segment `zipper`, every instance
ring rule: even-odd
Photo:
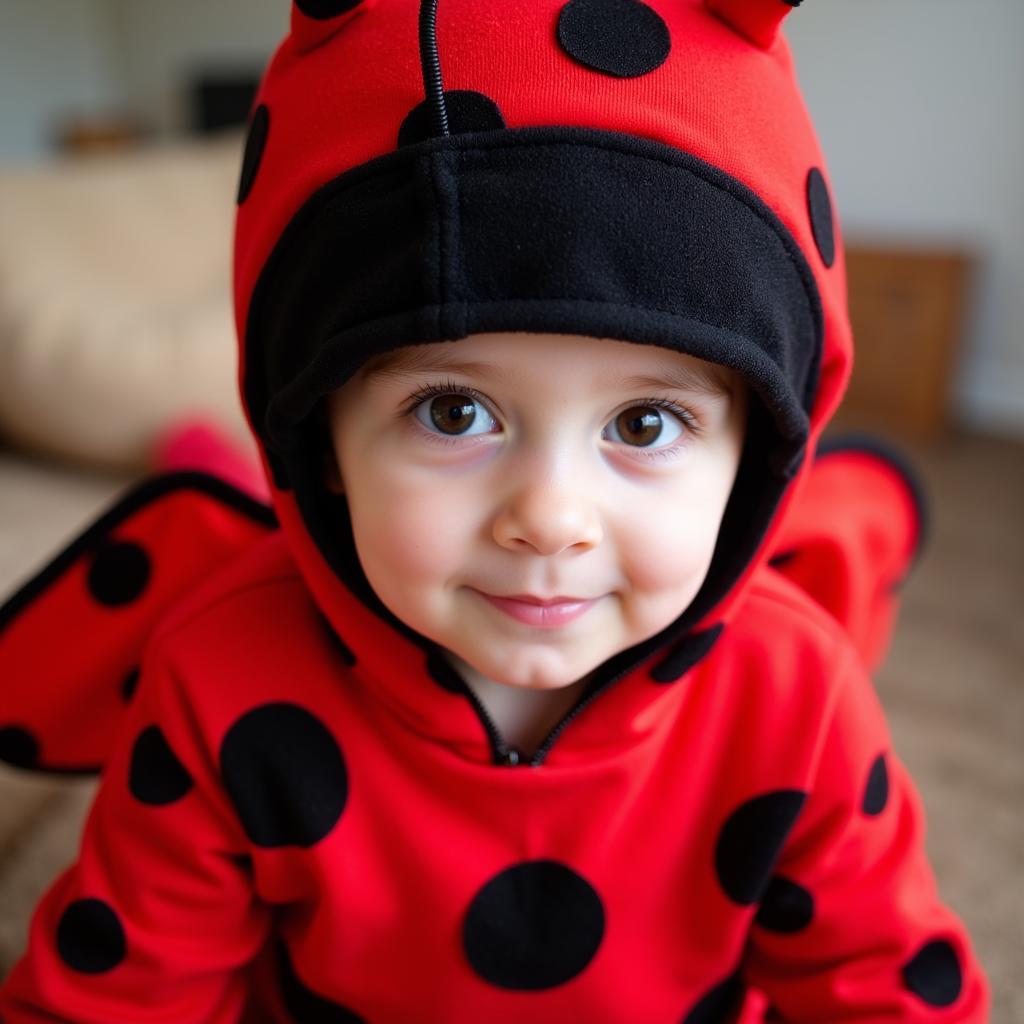
[[[663,640],[659,635],[647,642],[637,657],[624,662],[608,679],[584,696],[556,725],[540,745],[530,763],[535,766],[542,764],[554,743],[561,733],[576,716],[612,685],[633,670],[653,652],[663,646]],[[722,632],[721,623],[701,632],[684,634],[683,638],[670,646],[668,659],[663,659],[652,669],[652,682],[665,682],[658,677],[658,669],[669,659],[674,660],[672,680],[680,677],[691,669],[708,654]]]
[[[630,668],[625,668],[619,673],[612,676],[596,688],[583,696],[552,729],[538,747],[530,761],[530,766],[538,766],[542,765],[556,740],[575,717],[613,684],[626,675]]]
[[[514,767],[523,764],[525,759],[521,751],[507,743],[484,706],[472,689],[458,676],[464,693],[472,705],[485,728],[490,744],[493,763],[502,766]]]
[[[500,766],[513,767],[539,767],[543,765],[552,747],[562,733],[576,717],[614,684],[632,671],[655,651],[665,646],[664,634],[659,634],[642,643],[631,658],[619,658],[618,667],[596,687],[583,695],[580,699],[551,729],[530,758],[522,751],[507,743],[481,701],[458,673],[453,673],[484,726],[490,742],[493,763]],[[677,677],[688,671],[710,651],[721,632],[721,625],[695,634],[685,634],[682,639],[671,646],[670,656],[682,654],[681,663],[673,667]],[[657,679],[652,678],[652,685],[657,685]]]
[[[629,671],[628,667],[617,674],[612,676],[596,689],[585,695],[559,721],[546,736],[532,757],[527,758],[523,751],[507,743],[486,709],[473,690],[463,682],[463,690],[484,726],[490,742],[493,763],[500,766],[511,767],[541,767],[551,747],[561,733],[576,716],[600,694]]]

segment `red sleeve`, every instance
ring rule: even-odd
[[[248,843],[217,776],[216,761],[195,726],[187,696],[157,644],[148,651],[132,708],[118,733],[86,823],[78,861],[60,876],[38,906],[31,924],[27,951],[0,988],[0,1019],[6,1024],[71,1021],[77,1024],[136,1024],[172,1020],[180,1024],[238,1024],[249,988],[246,969],[264,943],[269,927],[269,909],[254,894],[247,855]]]
[[[907,771],[892,751],[888,727],[871,682],[857,665],[840,684],[806,803],[766,889],[751,932],[746,967],[747,981],[767,995],[774,1012],[767,1019],[791,1022],[862,1021],[963,1022],[983,1024],[989,1020],[990,990],[962,922],[941,902],[924,847],[925,825],[922,802]]]

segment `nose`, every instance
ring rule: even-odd
[[[552,472],[532,472],[511,491],[494,518],[492,530],[495,541],[506,549],[552,556],[568,549],[581,553],[597,546],[603,540],[603,529],[597,504],[578,480],[569,479]]]

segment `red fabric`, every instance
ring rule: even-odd
[[[160,500],[119,520],[117,538],[142,527],[158,583],[140,606],[98,611],[81,587],[97,554],[85,549],[4,626],[0,676],[41,738],[42,767],[109,753],[78,858],[47,894],[33,920],[28,950],[0,991],[3,1024],[52,1021],[208,1024],[290,1020],[675,1022],[729,1019],[725,983],[734,975],[750,993],[747,1020],[763,1017],[766,1000],[784,1021],[986,1021],[989,990],[962,924],[940,901],[924,852],[922,805],[896,754],[857,647],[871,658],[883,631],[862,607],[889,570],[889,542],[864,544],[841,524],[865,506],[816,505],[822,523],[835,524],[846,583],[819,571],[813,532],[793,538],[814,570],[805,582],[832,615],[765,563],[804,499],[781,511],[740,581],[704,625],[725,627],[707,655],[675,682],[656,682],[649,672],[667,651],[634,668],[567,724],[541,767],[496,767],[474,704],[432,678],[420,649],[357,602],[325,564],[287,491],[271,490],[280,532],[234,517],[208,552],[186,521],[197,507]],[[613,81],[574,61],[556,46],[557,0],[441,0],[437,30],[447,90],[476,89],[497,101],[508,126],[577,125],[650,137],[706,159],[757,192],[781,219],[809,260],[823,304],[825,350],[811,422],[812,447],[846,384],[851,351],[840,240],[831,267],[819,257],[807,209],[808,172],[825,167],[781,36],[761,50],[695,1],[652,2],[673,40],[667,62],[644,77]],[[315,18],[321,0],[302,0],[256,99],[270,111],[267,145],[236,227],[235,309],[242,337],[253,287],[282,231],[315,189],[351,167],[394,149],[401,121],[422,98],[415,5],[405,0],[375,0],[337,18]],[[100,697],[146,643],[138,689],[116,731]],[[55,718],[55,708],[87,706],[91,690],[101,713],[93,737]],[[510,932],[530,938],[521,946],[499,941]],[[348,650],[330,639],[325,617]]]
[[[708,0],[708,8],[719,17],[736,28],[739,32],[758,46],[769,47],[774,42],[781,22],[793,8],[783,0],[712,0]]]
[[[98,771],[105,761],[138,675],[141,653],[154,628],[174,603],[268,532],[273,519],[268,510],[211,477],[185,472],[152,479],[129,493],[0,608],[0,677],[5,683],[0,711],[0,756],[4,755],[3,737],[18,731],[31,737],[35,753],[26,767],[65,772]]]
[[[829,611],[842,624],[871,672],[880,666],[887,652],[898,609],[900,591],[922,539],[921,513],[913,489],[897,467],[874,451],[851,449],[830,452],[817,460],[777,537],[774,558],[780,571]]]
[[[496,769],[469,703],[440,689],[423,671],[422,653],[350,598],[343,637],[358,661],[351,670],[335,650],[281,538],[275,535],[174,612],[148,648],[140,688],[106,768],[78,863],[56,882],[33,921],[30,955],[17,966],[0,995],[0,1012],[9,1024],[61,1019],[108,1024],[168,1020],[222,1024],[238,1021],[249,998],[267,1020],[343,1020],[339,1006],[372,1021],[679,1021],[742,962],[745,976],[788,1021],[985,1021],[987,991],[961,923],[940,903],[924,852],[920,800],[895,753],[871,684],[836,623],[777,573],[761,570],[744,598],[743,610],[705,661],[674,685],[653,685],[643,665],[567,728],[543,769]],[[570,865],[600,894],[605,930],[598,954],[571,980],[544,990],[511,992],[484,983],[468,963],[462,927],[480,887],[512,863],[542,859]],[[248,839],[222,781],[225,736],[248,710],[271,703],[296,704],[329,729],[339,744],[348,773],[349,799],[336,825],[313,846],[260,847]],[[815,927],[784,935],[751,923],[756,911],[725,896],[715,861],[727,820],[745,801],[790,791],[808,795],[771,874],[801,881],[814,896]],[[131,955],[111,971],[93,975],[68,971],[53,947],[62,914],[72,901],[88,897],[116,905]],[[133,746],[154,721],[195,783],[187,795],[160,807],[143,805],[128,792]],[[931,1008],[903,986],[899,967],[937,937],[951,943],[964,967],[963,993],[951,1009]],[[286,1014],[277,988],[276,943],[285,942],[305,990],[291,1004],[334,1016]],[[862,809],[872,765],[884,755],[890,787],[884,811],[870,816]],[[269,941],[259,972],[246,966]],[[756,829],[742,841],[756,848],[766,837]]]
[[[438,10],[437,33],[445,90],[472,89],[496,101],[508,128],[544,125],[580,126],[622,132],[675,146],[720,168],[756,192],[780,218],[810,262],[823,303],[824,351],[811,428],[816,436],[837,404],[848,376],[852,347],[846,303],[845,269],[838,219],[834,217],[836,256],[828,268],[818,253],[808,212],[808,174],[816,167],[827,177],[826,164],[796,82],[791,53],[780,35],[768,49],[760,49],[695,0],[653,4],[671,35],[671,52],[662,66],[636,79],[610,79],[573,60],[556,43],[556,25],[565,0],[509,0],[497,17],[487,0],[444,0]],[[293,9],[292,32],[275,54],[254,103],[267,107],[270,128],[251,192],[239,208],[235,240],[235,312],[239,336],[244,338],[250,297],[269,254],[292,217],[314,191],[344,171],[395,149],[401,121],[424,97],[417,45],[418,6],[403,0],[378,0],[336,19],[314,20]],[[303,572],[329,617],[337,588],[333,573],[308,538],[291,493],[275,489],[272,502]],[[726,619],[742,585],[706,618],[708,626]],[[759,8],[785,6],[781,0],[766,0],[751,7],[750,24],[761,23]],[[245,351],[241,352],[240,381],[244,376]],[[759,557],[771,546],[767,535]]]

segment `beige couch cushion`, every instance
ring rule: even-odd
[[[235,134],[208,142],[159,146],[126,155],[87,158],[41,166],[0,169],[0,433],[29,449],[89,462],[123,467],[142,465],[155,436],[174,420],[194,413],[207,416],[240,434],[243,428],[235,378],[236,352],[229,293],[231,231],[242,139]]]

